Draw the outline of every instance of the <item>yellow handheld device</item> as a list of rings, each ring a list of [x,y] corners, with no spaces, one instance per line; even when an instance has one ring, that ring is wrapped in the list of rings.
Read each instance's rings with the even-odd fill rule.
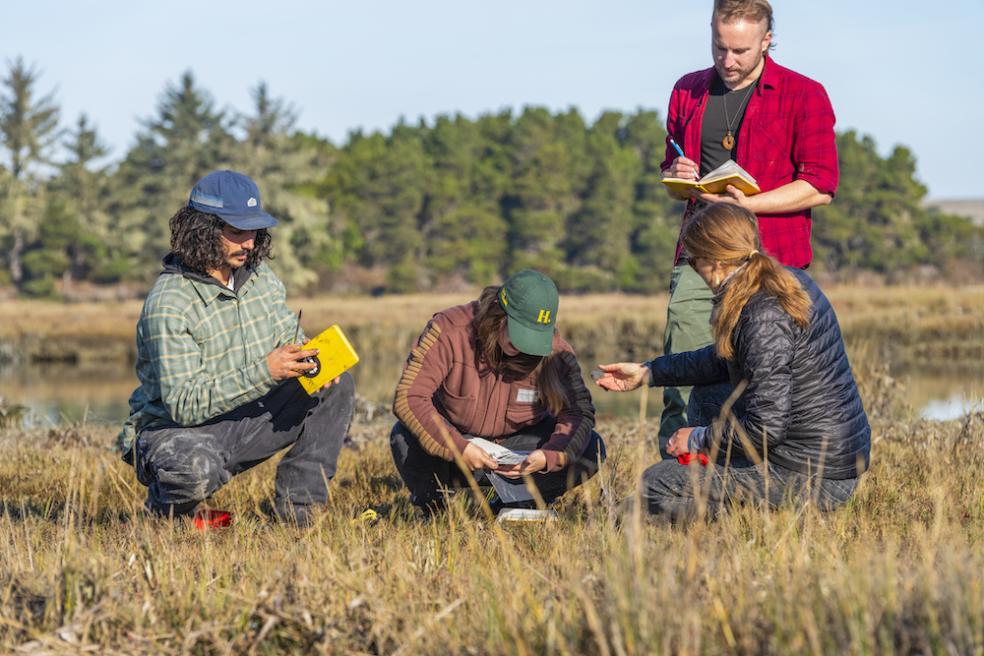
[[[303,349],[318,349],[319,353],[306,360],[315,364],[315,368],[307,372],[297,379],[310,396],[322,388],[325,383],[334,379],[358,363],[359,358],[356,352],[338,325],[336,323],[303,345]]]

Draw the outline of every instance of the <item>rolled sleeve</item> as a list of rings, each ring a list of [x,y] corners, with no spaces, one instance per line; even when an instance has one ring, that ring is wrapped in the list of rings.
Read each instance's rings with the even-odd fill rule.
[[[834,196],[839,182],[839,167],[834,128],[835,118],[832,106],[825,90],[819,84],[805,91],[802,102],[798,103],[799,110],[795,116],[796,125],[793,133],[794,137],[792,157],[795,168],[794,179],[808,181],[818,192]]]

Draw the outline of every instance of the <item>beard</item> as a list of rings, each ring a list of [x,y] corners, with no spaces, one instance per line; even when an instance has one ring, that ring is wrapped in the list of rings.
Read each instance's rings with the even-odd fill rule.
[[[249,251],[243,250],[228,255],[226,259],[226,264],[235,270],[245,265],[249,260]]]
[[[759,52],[755,60],[746,68],[741,68],[723,69],[716,66],[717,73],[722,80],[731,85],[738,85],[749,80],[764,59],[764,53]]]

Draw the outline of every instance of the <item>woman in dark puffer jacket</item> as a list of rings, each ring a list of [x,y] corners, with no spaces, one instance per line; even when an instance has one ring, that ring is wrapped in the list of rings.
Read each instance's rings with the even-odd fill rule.
[[[771,509],[788,499],[799,503],[812,499],[821,510],[835,509],[847,501],[869,464],[870,429],[847,357],[835,313],[816,283],[801,270],[784,267],[761,250],[755,215],[735,205],[715,203],[693,217],[681,236],[688,262],[717,294],[711,322],[716,343],[700,350],[659,357],[648,362],[599,365],[604,373],[596,384],[609,391],[629,391],[648,381],[650,386],[680,386],[730,381],[738,395],[731,414],[709,425],[679,429],[671,438],[667,449],[676,459],[662,461],[645,470],[642,494],[650,512],[676,519],[691,519],[704,508],[712,515],[727,503],[766,501]]]

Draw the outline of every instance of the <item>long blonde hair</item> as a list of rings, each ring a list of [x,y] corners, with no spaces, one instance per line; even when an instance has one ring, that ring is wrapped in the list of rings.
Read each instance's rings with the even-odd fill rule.
[[[569,403],[562,381],[562,373],[559,359],[554,355],[543,357],[520,353],[515,356],[507,356],[499,345],[498,336],[507,318],[498,300],[500,286],[485,287],[478,300],[478,307],[474,320],[474,335],[477,343],[476,351],[482,364],[497,372],[511,374],[520,378],[537,373],[537,394],[546,408],[556,417]]]
[[[733,332],[743,310],[750,298],[761,290],[776,298],[782,308],[798,326],[805,328],[808,324],[811,301],[797,279],[776,260],[762,251],[756,216],[747,210],[733,204],[715,203],[694,214],[683,230],[682,243],[689,257],[705,259],[738,266],[728,281],[712,317],[712,325],[717,353],[724,359],[734,358]]]

